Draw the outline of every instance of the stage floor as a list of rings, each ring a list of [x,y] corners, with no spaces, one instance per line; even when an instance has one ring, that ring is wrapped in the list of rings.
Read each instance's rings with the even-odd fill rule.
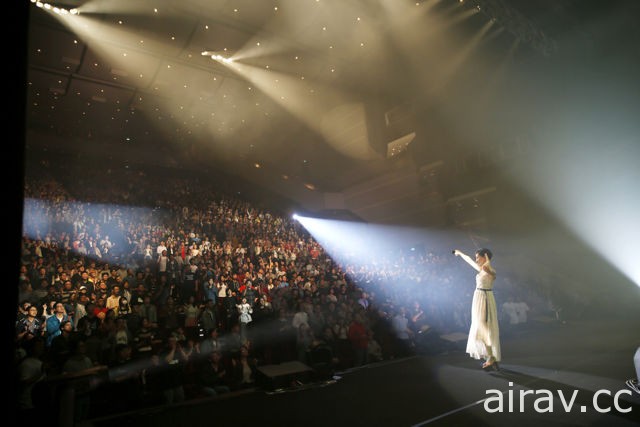
[[[187,402],[169,407],[162,407],[85,422],[87,426],[214,426],[430,426],[571,426],[575,425],[640,426],[640,396],[628,394],[624,381],[634,376],[633,355],[640,342],[639,317],[616,320],[585,320],[563,323],[532,322],[528,328],[505,335],[502,340],[503,361],[499,372],[483,372],[478,362],[470,358],[460,349],[381,362],[338,374],[336,380],[328,383],[310,385],[279,393],[268,393],[262,390],[233,396]],[[502,411],[490,412],[499,409],[499,399],[503,402]],[[524,400],[521,406],[520,397],[525,391]]]

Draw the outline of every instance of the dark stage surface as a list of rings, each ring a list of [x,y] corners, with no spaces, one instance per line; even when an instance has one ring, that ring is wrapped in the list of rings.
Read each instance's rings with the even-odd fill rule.
[[[503,361],[500,372],[485,372],[461,350],[463,344],[458,342],[458,349],[434,355],[422,355],[382,362],[338,374],[340,378],[335,382],[272,394],[263,390],[225,397],[192,401],[170,407],[155,408],[86,422],[82,425],[101,427],[148,426],[387,426],[571,426],[575,425],[608,426],[640,426],[640,396],[626,394],[625,380],[634,376],[633,355],[640,342],[638,314],[628,318],[612,320],[592,319],[564,323],[532,321],[526,328],[511,333],[503,332],[502,343]],[[483,399],[492,398],[489,409],[498,407],[497,396],[503,396],[503,412],[488,413]],[[520,393],[527,390],[535,392],[524,397],[524,413],[520,412]],[[621,389],[617,406],[630,413],[621,413],[614,408],[614,397]],[[596,403],[602,409],[611,408],[610,412],[598,413],[592,402],[597,393]],[[540,398],[538,409],[551,411],[540,413],[536,411],[535,402]],[[554,396],[550,399],[542,390],[547,390]],[[565,407],[571,403],[573,408],[569,413]],[[509,400],[513,401],[513,409],[509,411]],[[597,391],[610,390],[610,395]],[[494,392],[487,393],[491,388],[503,393]]]

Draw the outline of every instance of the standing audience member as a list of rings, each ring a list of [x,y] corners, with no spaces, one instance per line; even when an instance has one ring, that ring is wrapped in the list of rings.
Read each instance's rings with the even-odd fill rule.
[[[312,330],[310,326],[306,323],[302,323],[298,328],[297,334],[296,345],[298,360],[304,363],[308,363],[308,354],[314,341],[314,335]]]
[[[409,326],[409,320],[406,315],[406,309],[404,306],[400,306],[392,320],[392,325],[395,336],[397,346],[395,352],[397,356],[406,357],[412,353],[413,345],[412,339],[413,332]]]
[[[71,381],[72,393],[70,397],[73,401],[74,411],[74,425],[76,425],[81,421],[87,419],[90,413],[91,392],[97,382],[95,374],[100,367],[94,368],[92,361],[86,354],[86,345],[84,341],[80,340],[75,340],[71,342],[70,351],[70,356],[64,364],[62,368],[62,374],[83,374],[86,376],[80,380]]]
[[[115,348],[115,358],[108,363],[109,371],[109,383],[103,387],[103,391],[108,399],[113,409],[118,412],[134,409],[140,405],[142,396],[141,370],[138,365],[132,363],[133,348],[128,344],[118,344]]]
[[[209,335],[211,330],[217,328],[217,324],[216,317],[214,301],[210,299],[207,299],[204,304],[204,307],[201,312],[199,317],[200,321],[200,325],[202,329],[202,336],[205,337]]]
[[[160,352],[159,357],[160,366],[164,371],[164,382],[163,387],[164,403],[167,404],[179,403],[185,400],[184,381],[184,375],[185,363],[181,356],[182,346],[179,341],[174,335],[167,338],[167,346]]]
[[[18,407],[18,411],[22,419],[34,419],[40,421],[44,421],[44,414],[38,413],[34,399],[34,388],[47,377],[44,368],[43,356],[45,353],[45,342],[43,338],[36,337],[33,339],[29,340],[24,343],[24,347],[27,355],[18,363],[16,372],[18,380],[17,401]]]
[[[247,341],[247,331],[249,323],[253,320],[251,315],[253,312],[251,305],[247,302],[247,298],[242,298],[241,303],[236,305],[239,315],[238,319],[240,326],[240,331],[241,339],[243,343]]]
[[[356,313],[353,317],[353,319],[348,328],[348,338],[351,344],[353,355],[353,364],[357,367],[361,366],[367,363],[367,354],[369,342],[369,335],[364,322],[364,317],[362,313]]]
[[[26,316],[22,317],[16,324],[16,338],[18,343],[22,344],[23,341],[27,341],[37,337],[42,337],[44,325],[38,314],[38,307],[34,305],[28,305],[26,308]]]
[[[116,285],[111,288],[111,294],[106,300],[106,308],[110,310],[114,310],[116,312],[116,316],[118,314],[119,304],[121,296],[120,293],[120,285]]]
[[[229,383],[230,379],[220,351],[215,350],[208,354],[208,355],[200,367],[198,379],[203,392],[206,396],[217,396],[217,395],[230,392]]]
[[[60,333],[52,339],[48,354],[49,372],[54,374],[58,374],[62,372],[62,368],[64,364],[71,355],[72,341],[78,339],[74,335],[73,326],[71,320],[63,320],[60,325]]]
[[[151,297],[147,294],[143,298],[143,304],[139,305],[137,308],[138,315],[142,318],[146,318],[149,322],[152,327],[156,328],[158,325],[157,306],[151,301]]]
[[[60,302],[56,302],[54,306],[54,310],[51,316],[47,318],[46,323],[46,343],[47,347],[50,347],[54,338],[60,335],[62,332],[61,326],[63,322],[71,320],[67,314],[64,305]]]
[[[198,322],[200,315],[200,307],[196,303],[194,295],[189,295],[187,302],[183,305],[184,311],[184,321],[182,325],[180,325],[184,327],[185,333],[188,337],[194,339],[198,336],[197,329]]]
[[[246,345],[242,345],[238,353],[232,357],[231,364],[232,370],[231,377],[233,389],[244,389],[252,387],[255,385],[257,370],[257,360],[250,356],[249,350]]]

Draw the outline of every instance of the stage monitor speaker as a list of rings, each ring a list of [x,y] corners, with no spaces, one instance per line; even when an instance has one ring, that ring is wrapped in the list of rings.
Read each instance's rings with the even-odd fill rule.
[[[298,381],[303,383],[307,383],[314,378],[314,370],[307,365],[299,361],[290,361],[279,364],[267,365],[258,367],[257,384],[265,388],[271,390],[290,387],[294,382]]]

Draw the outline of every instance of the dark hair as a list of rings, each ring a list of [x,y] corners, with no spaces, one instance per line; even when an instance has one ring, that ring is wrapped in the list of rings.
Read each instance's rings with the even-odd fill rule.
[[[489,249],[485,248],[481,248],[476,251],[476,253],[477,255],[484,256],[491,260],[493,255],[491,251]]]
[[[60,323],[59,328],[61,331],[63,330],[66,324],[71,324],[73,323],[69,320],[65,320]]]
[[[126,349],[130,349],[132,347],[128,344],[120,343],[115,346],[115,352],[118,353],[119,353]]]

